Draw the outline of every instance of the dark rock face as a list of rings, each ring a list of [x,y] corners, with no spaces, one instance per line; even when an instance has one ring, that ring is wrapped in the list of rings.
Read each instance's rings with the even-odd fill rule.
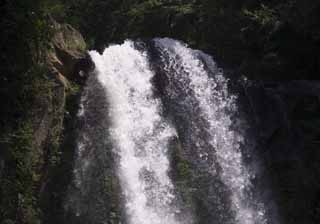
[[[8,122],[5,135],[1,136],[0,165],[0,223],[42,223],[49,211],[60,206],[60,199],[58,195],[63,195],[63,191],[71,180],[64,177],[70,177],[67,173],[61,174],[58,167],[68,168],[72,169],[74,147],[62,147],[62,143],[67,142],[67,137],[73,137],[73,130],[69,128],[75,119],[79,104],[79,98],[83,86],[94,66],[86,50],[86,44],[81,34],[69,25],[65,24],[59,24],[52,20],[53,35],[47,46],[39,47],[38,52],[31,51],[30,57],[35,57],[34,65],[29,68],[28,77],[24,77],[25,81],[16,80],[17,83],[21,82],[20,88],[27,93],[20,99],[14,99],[19,97],[13,95],[11,100],[16,101],[16,107],[21,107],[21,118],[16,120],[16,124]],[[60,185],[60,189],[52,187],[53,179]],[[13,85],[9,91],[16,92]],[[67,135],[66,130],[71,131]],[[25,90],[23,85],[28,86]],[[56,177],[60,174],[60,178]]]
[[[49,100],[41,102],[37,102],[37,107],[34,111],[34,119],[33,123],[35,127],[34,139],[35,147],[40,148],[44,148],[54,144],[53,141],[59,142],[58,139],[63,129],[63,122],[65,114],[67,96],[70,95],[70,91],[74,88],[72,82],[79,83],[83,83],[84,80],[93,68],[92,63],[86,52],[86,45],[81,35],[69,25],[61,25],[54,22],[53,25],[55,27],[56,31],[51,43],[55,50],[49,49],[47,53],[47,64],[49,72],[48,77],[53,83],[52,92],[52,96]],[[79,76],[82,70],[83,75]],[[82,63],[82,67],[78,65]]]
[[[79,99],[83,85],[91,72],[93,71],[94,66],[86,50],[86,44],[81,34],[69,25],[65,24],[59,24],[53,21],[53,26],[55,30],[49,49],[45,52],[47,60],[45,62],[49,72],[47,76],[52,84],[46,91],[50,92],[50,97],[42,100],[41,96],[35,103],[34,108],[29,108],[32,112],[33,138],[33,146],[36,153],[37,161],[37,169],[40,176],[38,183],[39,204],[43,213],[48,213],[40,219],[46,220],[46,217],[50,217],[50,212],[54,212],[57,207],[61,208],[61,197],[56,194],[63,196],[71,177],[68,173],[61,174],[67,167],[72,171],[74,145],[65,143],[71,140],[67,138],[75,138],[74,129],[70,128],[76,121],[76,116],[79,105]],[[53,181],[57,181],[59,188],[54,186]],[[65,133],[67,129],[71,133]],[[69,176],[69,180],[64,178]]]
[[[86,53],[85,56],[78,61],[75,66],[74,72],[77,78],[77,83],[81,84],[79,85],[84,85],[87,79],[90,72],[94,70],[95,66],[91,59],[89,54]]]
[[[320,187],[319,176],[320,172],[319,163],[320,155],[318,150],[320,135],[319,121],[320,107],[320,83],[307,81],[293,81],[284,83],[274,82],[262,83],[254,82],[243,85],[241,100],[242,108],[251,124],[252,128],[252,135],[256,140],[257,144],[255,148],[255,153],[262,164],[257,181],[260,182],[260,191],[264,191],[265,201],[270,203],[268,207],[274,207],[273,211],[270,211],[273,216],[277,216],[279,223],[288,223],[292,224],[305,223],[319,223],[319,203]],[[271,202],[270,197],[272,197],[277,207]]]
[[[80,33],[68,24],[63,24],[63,25],[53,22],[53,26],[56,34],[52,37],[51,48],[47,54],[49,65],[54,73],[60,74],[70,81],[73,81],[84,84],[83,83],[90,71],[94,70],[94,65],[86,51],[86,44],[83,38]]]

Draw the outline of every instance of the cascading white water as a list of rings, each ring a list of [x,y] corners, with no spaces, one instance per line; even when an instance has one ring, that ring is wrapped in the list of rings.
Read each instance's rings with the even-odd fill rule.
[[[123,218],[117,209],[121,206],[118,199],[123,199],[126,217],[124,221],[129,224],[190,224],[194,223],[209,224],[265,224],[272,223],[265,206],[256,195],[252,181],[255,173],[246,166],[243,153],[245,147],[249,147],[246,121],[238,117],[237,98],[228,90],[228,81],[211,57],[200,51],[192,50],[181,42],[167,38],[154,40],[144,45],[130,41],[106,48],[103,54],[93,51],[90,54],[96,66],[95,75],[89,77],[81,103],[82,107],[78,114],[82,124],[79,129],[78,142],[74,172],[75,182],[69,193],[65,207],[72,212],[78,220],[86,219],[88,223],[122,222]],[[123,198],[114,190],[114,186],[118,187],[119,178]],[[181,166],[174,156],[179,156],[187,162]],[[154,88],[161,98],[164,108],[154,93]],[[172,124],[162,117],[164,113],[171,120]],[[186,176],[180,176],[178,169],[182,169]],[[105,179],[112,186],[106,190]],[[170,164],[169,155],[171,159],[176,164]],[[187,183],[191,186],[181,186]]]
[[[167,75],[169,80],[174,80],[169,84],[167,93],[170,97],[180,101],[185,100],[178,105],[183,105],[187,107],[198,107],[199,111],[196,116],[203,118],[208,125],[202,127],[209,136],[206,140],[214,150],[208,151],[208,149],[201,147],[201,143],[200,139],[196,140],[198,155],[202,159],[206,160],[209,154],[215,154],[217,164],[210,164],[211,172],[217,172],[216,168],[217,166],[221,168],[220,176],[225,185],[230,189],[231,195],[232,209],[236,214],[235,221],[239,224],[263,224],[267,223],[264,206],[260,203],[251,201],[252,199],[248,193],[251,186],[250,180],[252,175],[244,165],[240,146],[244,141],[244,134],[240,131],[236,131],[231,128],[232,123],[231,116],[237,109],[235,103],[235,97],[228,92],[227,81],[222,74],[222,71],[218,69],[211,57],[201,52],[190,49],[185,45],[180,42],[166,38],[154,40],[156,47],[159,49],[164,67],[163,69]],[[181,100],[181,93],[186,97]],[[191,102],[196,102],[196,105],[191,105]]]
[[[119,156],[118,173],[120,179],[125,200],[125,206],[129,224],[177,224],[176,213],[180,213],[175,203],[174,187],[168,175],[169,165],[169,161],[167,155],[168,144],[171,138],[176,135],[175,131],[169,124],[165,122],[161,116],[161,105],[159,100],[154,97],[151,80],[154,75],[149,67],[146,53],[135,49],[132,41],[126,41],[124,44],[107,47],[102,55],[94,51],[90,52],[92,58],[96,65],[96,71],[98,74],[98,78],[105,89],[109,103],[109,115],[111,122],[111,137],[113,141],[114,149],[114,153]]]

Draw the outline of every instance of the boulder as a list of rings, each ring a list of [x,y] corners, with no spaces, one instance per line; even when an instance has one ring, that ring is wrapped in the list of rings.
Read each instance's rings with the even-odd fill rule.
[[[90,71],[94,69],[94,65],[90,57],[87,52],[87,49],[85,41],[81,34],[69,24],[59,24],[52,20],[52,25],[54,32],[47,55],[49,67],[53,72],[53,74],[58,74],[64,76],[67,80],[72,81],[83,84],[87,77]]]

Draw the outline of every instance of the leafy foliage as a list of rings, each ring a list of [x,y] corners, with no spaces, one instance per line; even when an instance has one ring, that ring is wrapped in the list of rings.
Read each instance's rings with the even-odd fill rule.
[[[221,62],[237,70],[239,74],[245,75],[252,79],[275,79],[279,80],[298,79],[316,79],[319,73],[319,57],[315,53],[319,47],[319,16],[318,12],[320,7],[319,3],[299,0],[265,1],[242,0],[238,1],[204,0],[123,0],[119,1],[111,0],[106,1],[100,0],[91,1],[85,0],[65,1],[68,6],[67,14],[73,24],[80,28],[93,48],[102,50],[107,43],[118,42],[128,38],[146,38],[164,36],[176,38],[187,42],[191,45],[215,55]]]
[[[274,79],[278,80],[299,79],[318,79],[320,72],[320,57],[318,53],[320,49],[320,2],[309,0],[284,0],[276,1],[232,0],[228,1],[218,0],[5,0],[0,7],[1,18],[0,23],[1,32],[0,45],[0,99],[2,106],[0,113],[0,182],[0,223],[37,223],[41,213],[38,209],[37,198],[39,175],[35,162],[37,155],[31,141],[33,130],[30,109],[40,100],[38,96],[44,100],[49,100],[53,84],[46,77],[47,72],[43,66],[43,49],[48,47],[48,43],[53,31],[49,23],[52,17],[59,22],[67,22],[78,28],[85,37],[90,47],[101,50],[109,43],[122,41],[128,38],[148,38],[166,36],[182,40],[215,56],[221,65],[235,70],[235,74],[245,75],[252,79]],[[315,136],[319,131],[315,117],[312,121],[302,121],[301,126],[310,138],[306,147],[306,156],[315,154],[314,158],[319,156],[315,149],[319,146],[319,137]],[[289,187],[283,187],[282,202],[289,207],[285,209],[289,214],[300,201],[295,197],[297,190],[292,194],[287,191]],[[189,174],[189,165],[182,160],[177,165],[177,178],[182,187]],[[54,143],[49,165],[59,164],[59,138]],[[310,219],[316,224],[320,217],[319,204],[313,201],[314,206]],[[319,172],[319,166],[313,162],[309,165]],[[279,174],[284,168],[279,167],[274,167]],[[5,164],[5,170],[1,172],[2,160]],[[295,181],[291,189],[298,189]],[[320,188],[316,181],[315,190]],[[54,134],[60,132],[53,129]]]
[[[38,118],[32,111],[39,102],[49,100],[52,88],[52,82],[48,78],[48,72],[44,62],[44,50],[48,48],[48,44],[52,31],[50,25],[49,14],[54,13],[55,6],[52,1],[34,0],[14,0],[12,1],[6,1],[2,4],[0,9],[2,16],[0,23],[2,34],[0,40],[0,57],[1,61],[0,72],[0,98],[2,105],[0,112],[0,163],[2,163],[2,167],[0,167],[0,223],[39,223],[41,213],[38,206],[39,186],[42,174],[38,164],[40,153],[35,145],[33,141],[34,133],[34,120]]]
[[[5,171],[3,180],[1,178],[0,205],[0,216],[5,220],[14,220],[14,222],[19,222],[36,223],[37,217],[37,211],[34,209],[36,201],[34,193],[35,184],[34,180],[37,176],[34,176],[35,156],[32,146],[31,138],[32,136],[32,130],[30,122],[23,125],[17,131],[11,134],[7,135],[5,139],[1,139],[3,153],[5,154],[5,158],[8,164]]]

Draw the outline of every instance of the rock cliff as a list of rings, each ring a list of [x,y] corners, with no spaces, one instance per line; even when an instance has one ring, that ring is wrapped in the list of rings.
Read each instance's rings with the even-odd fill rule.
[[[66,131],[71,131],[68,127],[75,119],[78,104],[77,102],[85,81],[94,66],[90,58],[87,53],[86,43],[80,33],[68,24],[59,24],[51,20],[52,36],[47,47],[35,54],[40,55],[42,59],[39,65],[41,69],[41,77],[34,75],[37,78],[31,82],[32,86],[30,89],[37,92],[35,94],[27,93],[33,95],[32,102],[28,102],[27,121],[19,123],[25,123],[15,134],[10,134],[7,141],[1,140],[4,152],[0,155],[0,179],[2,187],[0,192],[3,197],[0,204],[0,223],[42,223],[45,211],[50,203],[49,198],[57,192],[49,192],[51,182],[57,172],[58,167],[63,166],[65,151],[69,150],[70,159],[69,163],[72,164],[72,149],[61,147],[67,138]]]

